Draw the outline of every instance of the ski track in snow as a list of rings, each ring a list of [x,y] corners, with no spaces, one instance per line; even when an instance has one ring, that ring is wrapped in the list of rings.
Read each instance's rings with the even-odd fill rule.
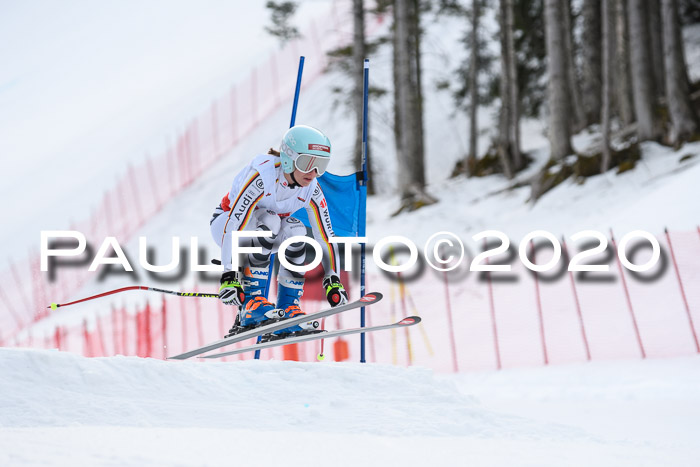
[[[121,357],[87,359],[76,355],[43,350],[1,349],[0,354],[0,394],[0,463],[4,465],[31,464],[62,465],[220,465],[227,464],[344,465],[400,463],[404,465],[665,465],[690,465],[700,451],[697,447],[700,358],[696,357],[672,360],[610,362],[562,367],[437,376],[425,368],[354,364],[321,364],[269,361],[248,361],[204,364]]]

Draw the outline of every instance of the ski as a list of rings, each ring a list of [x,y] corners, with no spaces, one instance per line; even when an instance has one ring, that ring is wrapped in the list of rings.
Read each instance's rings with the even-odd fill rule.
[[[346,304],[319,311],[318,312],[293,318],[285,319],[261,326],[211,343],[199,348],[177,355],[167,358],[174,360],[184,360],[197,355],[238,342],[242,341],[278,330],[293,326],[301,323],[310,322],[336,314],[371,305],[380,301],[384,296],[378,292],[372,292],[357,300]]]
[[[382,330],[412,326],[421,322],[421,318],[417,316],[412,316],[403,319],[397,323],[361,328],[344,329],[305,335],[301,336],[284,338],[263,343],[255,344],[231,351],[216,354],[206,355],[199,357],[208,359],[217,358],[279,346],[311,341],[321,339],[331,338],[353,334],[373,332]]]

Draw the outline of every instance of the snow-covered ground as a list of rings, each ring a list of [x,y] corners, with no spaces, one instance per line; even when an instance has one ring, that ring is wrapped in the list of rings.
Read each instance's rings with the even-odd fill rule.
[[[325,364],[261,361],[203,364],[120,357],[90,359],[54,351],[0,349],[0,394],[0,464],[5,465],[349,465],[364,465],[599,466],[693,465],[700,453],[696,437],[700,432],[700,361],[698,357],[670,360],[626,361],[439,377],[426,369],[363,364]]]

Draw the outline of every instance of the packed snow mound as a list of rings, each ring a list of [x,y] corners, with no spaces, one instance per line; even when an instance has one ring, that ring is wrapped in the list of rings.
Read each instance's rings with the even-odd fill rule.
[[[691,465],[697,454],[699,358],[583,364],[574,366],[439,376],[422,368],[349,363],[301,363],[285,361],[173,362],[132,357],[87,358],[59,351],[0,348],[0,465],[277,465],[296,466],[327,465],[472,465],[488,466]]]
[[[430,370],[379,365],[326,363],[322,364],[252,360],[227,363],[171,362],[133,357],[86,358],[63,352],[21,349],[0,349],[0,390],[5,403],[0,410],[0,426],[12,427],[86,425],[108,425],[154,427],[197,427],[260,430],[298,430],[318,432],[359,432],[389,435],[440,435],[477,433],[485,428],[496,429],[513,423],[505,417],[486,417],[471,398],[461,394],[454,384],[437,382]]]

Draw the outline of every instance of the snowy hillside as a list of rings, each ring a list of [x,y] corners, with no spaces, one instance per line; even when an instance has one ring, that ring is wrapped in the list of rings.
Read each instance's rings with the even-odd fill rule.
[[[0,462],[4,465],[279,465],[379,465],[582,466],[692,465],[699,453],[696,436],[700,427],[700,361],[697,357],[668,361],[602,363],[562,368],[437,377],[425,369],[353,364],[308,364],[288,362],[179,363],[124,357],[90,359],[52,351],[1,349]]]

